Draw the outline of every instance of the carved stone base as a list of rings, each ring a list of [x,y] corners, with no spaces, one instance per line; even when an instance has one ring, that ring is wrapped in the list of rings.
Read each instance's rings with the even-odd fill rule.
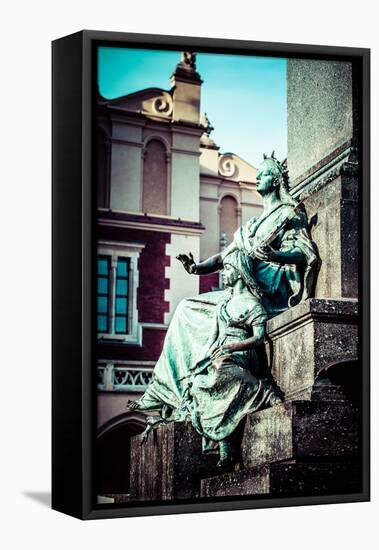
[[[150,434],[146,443],[141,446],[139,436],[132,437],[131,446],[130,501],[160,501],[176,499],[191,499],[199,497],[201,480],[212,478],[202,482],[202,496],[257,494],[298,494],[309,491],[317,494],[349,491],[349,480],[344,484],[342,480],[356,468],[355,462],[349,462],[359,454],[358,410],[344,393],[344,387],[334,384],[330,372],[339,371],[340,379],[360,380],[357,358],[357,300],[332,300],[310,299],[268,321],[268,341],[267,350],[272,359],[272,375],[287,399],[284,404],[250,415],[246,419],[241,447],[244,470],[221,476],[216,466],[217,456],[202,453],[202,438],[189,423],[172,423],[160,426]]]
[[[206,455],[202,453],[202,439],[189,422],[178,422],[160,426],[150,433],[146,442],[142,446],[140,436],[131,437],[130,501],[150,500],[159,501],[164,500],[198,498],[200,494],[200,479],[215,474],[216,470],[215,466],[217,459],[216,455]]]
[[[349,362],[357,360],[358,323],[358,305],[356,300],[352,299],[334,300],[312,298],[286,311],[267,322],[267,353],[273,359],[271,368],[273,377],[285,396],[286,400],[312,399],[315,381],[322,376],[325,369],[342,362]],[[324,400],[330,399],[335,400],[335,391],[328,398],[328,388],[326,384],[323,392],[319,392],[317,398]]]

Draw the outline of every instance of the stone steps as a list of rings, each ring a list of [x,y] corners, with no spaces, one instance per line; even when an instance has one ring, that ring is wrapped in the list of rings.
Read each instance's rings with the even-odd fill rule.
[[[206,498],[238,496],[265,496],[276,497],[352,493],[360,492],[362,488],[361,471],[358,461],[351,461],[343,462],[287,462],[266,464],[255,468],[242,470],[201,480],[200,496]]]
[[[272,490],[282,492],[277,480],[282,476],[298,480],[292,482],[294,494],[301,493],[301,486],[309,491],[319,475],[324,488],[329,483],[329,494],[336,485],[330,472],[335,470],[337,474],[336,480],[343,485],[343,480],[339,473],[355,462],[359,453],[358,409],[348,402],[316,401],[292,401],[247,416],[241,440],[242,470],[228,474],[218,475],[216,466],[217,456],[202,453],[202,438],[187,421],[159,426],[154,432],[150,433],[147,442],[141,446],[139,436],[132,437],[131,450],[130,501],[153,500],[157,501],[176,499],[196,498],[210,494],[216,496],[224,491],[226,495],[267,494]]]
[[[350,403],[360,398],[361,367],[357,359],[358,325],[358,304],[356,299],[319,299],[313,298],[300,303],[268,321],[267,326],[267,353],[273,378],[285,397],[285,403],[248,416],[235,435],[241,447],[241,470],[218,476],[216,465],[217,457],[202,453],[201,437],[190,424],[184,422],[160,426],[141,448],[138,437],[133,437],[131,445],[130,501],[147,500],[196,499],[201,496],[286,494],[301,494],[342,493],[350,490],[356,481],[358,457],[360,453],[360,409]]]
[[[311,459],[317,457],[324,459],[332,457],[346,458],[356,456],[359,451],[358,408],[347,402],[331,402],[294,401],[284,403],[248,416],[245,424],[241,447],[244,468],[252,468],[267,463],[277,462],[285,460],[294,460]]]
[[[115,494],[110,494],[98,495],[97,498],[97,503],[99,504],[103,504],[116,503],[114,504],[128,503],[130,500],[130,494],[128,493],[117,493]]]
[[[250,415],[246,418],[241,445],[243,469],[233,472],[202,479],[200,493],[201,497],[219,497],[244,495],[291,496],[320,495],[325,494],[359,492],[361,488],[359,457],[359,417],[357,407],[348,402],[333,401],[291,401]]]

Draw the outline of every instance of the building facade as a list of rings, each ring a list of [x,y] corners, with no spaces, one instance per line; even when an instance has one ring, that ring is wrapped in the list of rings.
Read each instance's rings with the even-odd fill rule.
[[[172,76],[170,89],[149,88],[112,100],[98,96],[96,121],[97,125],[97,241],[98,245],[97,274],[97,357],[98,389],[97,490],[99,494],[129,493],[129,478],[130,437],[144,429],[144,414],[126,410],[127,401],[139,396],[151,378],[153,368],[160,354],[167,328],[178,303],[185,297],[219,288],[218,273],[200,278],[186,273],[176,256],[181,253],[192,252],[196,260],[202,260],[218,252],[231,241],[238,226],[262,212],[261,200],[255,189],[256,168],[233,153],[222,153],[211,137],[212,127],[206,115],[201,116],[200,106],[202,81],[196,69],[196,55],[184,51]]]

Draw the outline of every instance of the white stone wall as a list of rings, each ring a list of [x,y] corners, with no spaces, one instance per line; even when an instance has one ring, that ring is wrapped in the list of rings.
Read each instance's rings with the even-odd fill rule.
[[[214,149],[210,149],[202,148],[201,150],[200,163],[201,169],[201,173],[205,175],[209,175],[218,176],[219,158],[218,151]]]
[[[253,217],[258,217],[260,216],[262,212],[262,207],[260,206],[248,205],[242,205],[241,210],[241,224],[245,224],[248,221]]]
[[[121,140],[125,142],[132,142],[140,144],[142,137],[142,127],[140,126],[134,125],[129,122],[113,122],[112,127],[112,138],[117,140]]]
[[[113,143],[112,150],[111,177],[111,186],[110,207],[115,210],[140,211],[141,205],[141,183],[142,179],[141,174],[142,165],[141,158],[141,148],[133,145],[122,143]]]
[[[199,165],[199,158],[197,154],[184,153],[175,151],[172,155],[172,169],[171,192],[171,216],[186,220],[199,221],[199,198],[200,188]]]
[[[166,268],[165,276],[170,280],[170,288],[165,290],[165,300],[169,302],[170,306],[169,312],[165,313],[164,323],[168,325],[176,308],[183,298],[194,296],[199,293],[199,277],[195,275],[191,275],[186,272],[181,264],[176,258],[177,255],[192,252],[196,262],[199,258],[200,244],[200,237],[183,235],[171,234],[171,243],[166,245],[166,254],[171,257],[171,265]]]
[[[201,244],[200,255],[202,260],[203,260],[219,252],[220,248],[219,243],[219,233],[220,235],[219,222],[218,203],[217,198],[214,200],[201,200],[200,207],[200,218],[202,223],[206,228],[201,238]]]

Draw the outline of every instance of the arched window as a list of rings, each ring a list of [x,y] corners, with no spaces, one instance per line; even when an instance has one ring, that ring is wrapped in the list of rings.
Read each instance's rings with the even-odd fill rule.
[[[96,448],[96,462],[97,494],[101,495],[114,494],[125,494],[129,493],[130,487],[130,481],[129,477],[130,471],[130,438],[142,432],[146,428],[145,423],[139,422],[128,421],[107,432],[97,439]]]
[[[97,161],[97,203],[98,207],[108,207],[108,195],[107,191],[108,187],[108,167],[107,148],[106,141],[102,133],[99,131],[97,134],[97,149],[96,153]]]
[[[151,140],[146,147],[144,156],[143,179],[143,190],[142,203],[144,212],[167,215],[167,174],[166,151],[165,146],[158,140]]]
[[[229,195],[222,198],[220,205],[220,238],[223,233],[227,235],[227,244],[231,243],[233,239],[233,233],[237,230],[238,226],[238,204],[235,198]]]

